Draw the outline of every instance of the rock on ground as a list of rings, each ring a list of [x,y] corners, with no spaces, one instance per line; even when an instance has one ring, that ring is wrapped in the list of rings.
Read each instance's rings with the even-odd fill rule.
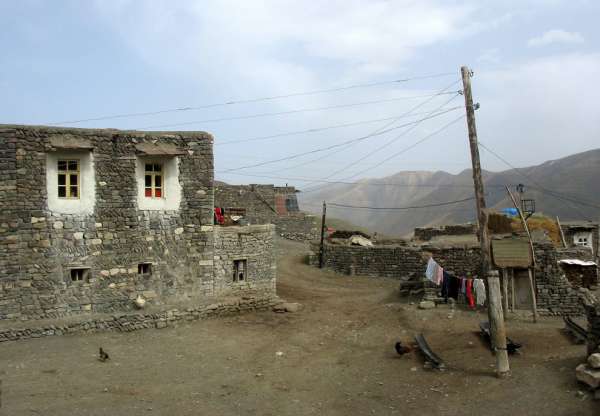
[[[576,369],[576,374],[577,380],[586,384],[590,387],[594,389],[600,387],[600,370],[593,369],[586,364],[580,364]]]

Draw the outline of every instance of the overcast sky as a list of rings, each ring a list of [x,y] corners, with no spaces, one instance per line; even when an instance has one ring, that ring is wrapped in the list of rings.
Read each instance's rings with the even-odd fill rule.
[[[476,114],[480,140],[516,166],[526,166],[599,147],[600,119],[596,97],[600,96],[599,2],[594,0],[414,1],[294,1],[40,1],[0,1],[0,123],[46,124],[130,113],[149,112],[377,83],[373,86],[176,112],[66,124],[75,127],[144,128],[167,130],[203,130],[214,134],[217,178],[233,183],[290,183],[309,186],[297,178],[355,179],[365,177],[380,177],[404,170],[443,170],[456,173],[470,166],[465,119],[439,130],[465,113],[462,108],[416,123],[438,109],[464,105],[462,96],[433,94],[460,90],[459,69],[462,64],[473,68],[473,98],[482,105]],[[364,137],[386,126],[396,127],[410,122],[414,124],[342,146],[275,163],[229,172],[224,171],[304,153]],[[388,101],[344,107],[223,121],[217,119],[381,101]],[[507,167],[483,150],[483,168],[502,171]],[[335,126],[331,129],[231,144],[227,142]],[[439,76],[403,82],[384,82],[431,75]]]

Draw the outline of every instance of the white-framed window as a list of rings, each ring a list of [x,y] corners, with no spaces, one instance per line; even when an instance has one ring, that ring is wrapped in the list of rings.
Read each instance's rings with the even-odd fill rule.
[[[137,158],[136,167],[136,178],[138,190],[138,198],[137,196],[138,209],[145,210],[178,210],[181,200],[181,186],[179,180],[179,160],[177,156],[154,157],[145,157],[141,156]]]
[[[80,163],[79,159],[59,159],[57,162],[57,194],[58,198],[79,199],[80,180]]]
[[[46,157],[46,180],[48,209],[53,212],[68,214],[93,214],[95,202],[95,178],[93,154],[90,150],[62,150],[54,152],[47,152]]]
[[[144,180],[144,196],[147,198],[164,198],[165,194],[163,176],[163,164],[159,162],[152,163],[145,163]]]
[[[590,232],[579,232],[574,234],[573,238],[574,242],[575,245],[580,246],[592,248],[592,233]]]

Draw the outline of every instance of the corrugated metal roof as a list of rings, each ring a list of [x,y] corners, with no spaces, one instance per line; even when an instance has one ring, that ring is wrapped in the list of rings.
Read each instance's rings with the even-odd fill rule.
[[[494,264],[499,268],[515,268],[513,267],[526,268],[532,266],[532,261],[529,243],[526,239],[514,238],[510,238],[508,239],[492,240],[492,255]]]

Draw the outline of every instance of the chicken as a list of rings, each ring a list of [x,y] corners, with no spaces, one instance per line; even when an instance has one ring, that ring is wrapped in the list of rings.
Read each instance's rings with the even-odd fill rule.
[[[99,350],[99,358],[98,356],[99,361],[104,362],[110,358],[108,354],[100,347]]]
[[[400,355],[403,355],[412,351],[412,349],[411,347],[403,346],[401,342],[399,340],[395,345],[396,352]]]

